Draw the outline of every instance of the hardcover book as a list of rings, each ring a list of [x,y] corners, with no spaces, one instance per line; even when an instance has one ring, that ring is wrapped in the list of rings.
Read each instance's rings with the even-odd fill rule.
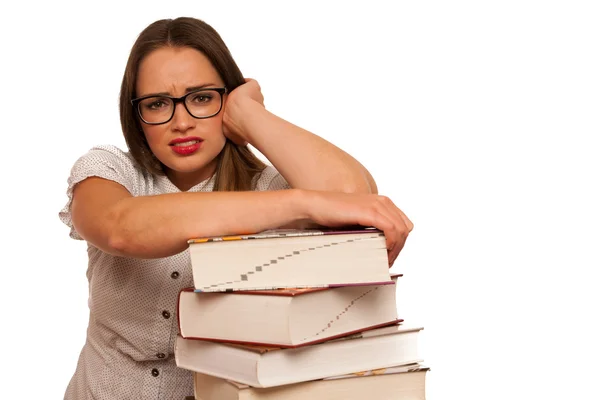
[[[302,382],[363,371],[421,362],[418,347],[418,340],[422,327],[412,327],[401,324],[395,324],[384,327],[365,331],[360,333],[317,344],[285,349],[274,347],[235,344],[187,339],[178,336],[175,345],[175,360],[178,367],[256,387],[270,387]]]
[[[187,338],[273,345],[284,347],[294,347],[319,342],[358,331],[390,324],[399,320],[397,311],[396,292],[396,281],[400,275],[393,275],[391,281],[379,284],[347,286],[331,288],[292,288],[267,291],[238,291],[231,293],[197,293],[191,288],[182,290],[179,295],[178,304],[179,333],[183,338]]]
[[[390,281],[389,268],[385,237],[381,231],[373,228],[346,230],[271,230],[251,235],[213,237],[192,239],[188,241],[195,289],[199,292],[208,292],[308,287],[327,287],[333,285],[349,285]]]
[[[199,373],[194,373],[194,383],[195,399],[200,400],[320,400],[363,400],[367,399],[388,400],[425,400],[425,376],[429,368],[417,363],[400,366],[359,372],[312,381],[268,388],[257,388],[231,381]]]

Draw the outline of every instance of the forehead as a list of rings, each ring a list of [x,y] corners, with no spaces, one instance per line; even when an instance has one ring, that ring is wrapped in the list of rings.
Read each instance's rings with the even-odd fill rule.
[[[187,87],[198,86],[209,83],[222,86],[223,82],[218,73],[206,56],[196,49],[186,47],[180,48],[164,47],[153,51],[143,58],[139,66],[136,87],[136,92],[139,97],[149,93],[167,92],[173,95],[183,95]]]

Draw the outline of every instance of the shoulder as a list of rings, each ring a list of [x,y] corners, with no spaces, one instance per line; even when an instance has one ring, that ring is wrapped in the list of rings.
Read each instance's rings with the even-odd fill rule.
[[[252,186],[254,190],[259,191],[277,190],[290,189],[291,187],[282,175],[271,165],[267,165],[265,169],[259,174],[255,177],[254,181]]]
[[[75,162],[71,170],[69,178],[69,184],[73,185],[88,177],[94,176],[112,180],[126,187],[133,195],[137,194],[136,188],[140,180],[143,181],[146,174],[137,164],[129,152],[124,151],[113,145],[98,145],[93,147],[85,154],[79,157]]]
[[[120,165],[124,167],[128,167],[137,168],[136,163],[130,153],[122,150],[116,146],[112,145],[98,145],[91,148],[87,153],[83,155],[77,160],[76,164],[81,163],[110,164]]]

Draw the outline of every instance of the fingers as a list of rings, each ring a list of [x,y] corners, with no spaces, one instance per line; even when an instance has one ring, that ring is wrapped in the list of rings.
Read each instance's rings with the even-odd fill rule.
[[[360,209],[360,216],[357,222],[361,225],[366,226],[373,226],[383,232],[385,237],[388,257],[388,263],[391,268],[404,244],[407,236],[402,233],[407,230],[402,219],[393,213],[385,206],[381,200],[375,197],[369,200],[369,207],[362,206]]]
[[[391,267],[403,248],[410,232],[413,228],[412,222],[390,199],[384,196],[369,194],[362,194],[340,193],[321,191],[309,191],[310,195],[307,209],[310,219],[324,226],[341,226],[351,224],[356,224],[364,226],[372,226],[382,231],[385,235],[389,266]]]
[[[398,226],[397,222],[390,219],[389,213],[381,215],[382,222],[380,223],[381,229],[384,233],[386,240],[386,245],[388,257],[388,265],[391,267],[402,248],[406,239],[406,236],[402,234],[403,226]]]
[[[388,255],[389,266],[391,267],[403,248],[407,239],[408,235],[413,228],[413,224],[403,212],[387,197],[378,195],[364,195],[362,205],[356,204],[357,206],[361,207],[359,211],[360,216],[357,222],[362,225],[369,226],[373,226],[383,231],[386,239],[386,244]],[[356,196],[351,194],[349,196]]]
[[[388,198],[384,196],[378,196],[377,199],[380,210],[379,212],[386,221],[382,224],[384,233],[386,236],[386,241],[388,252],[389,265],[391,267],[403,248],[409,234],[412,230],[414,226],[408,217]]]
[[[409,234],[414,229],[414,225],[410,219],[405,215],[405,213],[394,205],[394,209],[399,213],[401,217],[404,221],[408,229]]]

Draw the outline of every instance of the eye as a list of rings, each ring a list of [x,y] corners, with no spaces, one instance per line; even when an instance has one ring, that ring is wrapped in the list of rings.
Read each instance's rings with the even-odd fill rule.
[[[142,107],[147,110],[154,111],[163,110],[161,109],[169,108],[170,106],[170,99],[157,97],[151,97],[153,98],[149,98],[142,101]]]
[[[191,96],[191,101],[194,103],[206,103],[210,102],[213,98],[213,95],[209,93],[203,92],[199,93],[197,93]]]

